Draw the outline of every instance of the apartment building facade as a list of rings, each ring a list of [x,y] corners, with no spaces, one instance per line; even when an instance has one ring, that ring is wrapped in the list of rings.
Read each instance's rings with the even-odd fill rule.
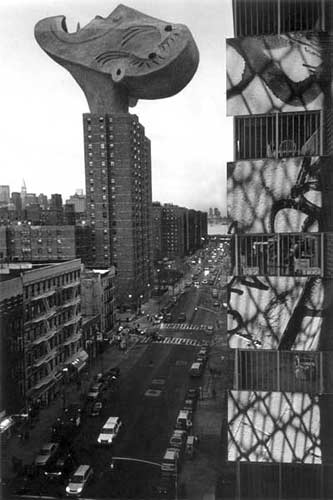
[[[78,258],[67,262],[46,265],[27,270],[13,271],[9,274],[1,274],[1,285],[0,289],[2,329],[2,363],[3,397],[2,404],[8,413],[15,413],[34,404],[38,400],[47,404],[59,391],[63,384],[64,370],[80,370],[88,358],[82,343],[80,283],[81,262]]]
[[[329,424],[332,407],[331,372],[332,337],[330,331],[333,303],[331,261],[332,199],[332,139],[332,107],[330,63],[332,56],[330,25],[332,5],[327,1],[274,0],[269,2],[233,0],[235,38],[227,40],[227,112],[234,120],[234,160],[228,164],[228,216],[232,221],[232,270],[228,285],[228,343],[235,353],[235,377],[233,388],[228,394],[228,455],[225,466],[234,478],[228,492],[238,498],[328,498],[332,496],[331,473],[333,461]]]
[[[83,118],[84,126],[87,209],[88,220],[92,230],[92,252],[89,267],[99,269],[106,269],[114,264],[117,274],[117,297],[120,304],[136,304],[141,294],[145,296],[152,279],[152,222],[151,165],[150,142],[136,116],[124,113],[111,115],[99,115],[85,114]]]

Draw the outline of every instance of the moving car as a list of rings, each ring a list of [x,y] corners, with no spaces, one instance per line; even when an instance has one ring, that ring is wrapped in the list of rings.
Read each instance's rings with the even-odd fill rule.
[[[37,466],[43,467],[47,465],[55,456],[59,448],[59,443],[51,442],[50,443],[46,443],[40,450],[38,454],[35,459],[34,464]]]
[[[186,314],[183,312],[179,314],[178,317],[178,322],[183,323],[181,322],[186,322]]]
[[[193,363],[192,364],[190,368],[189,373],[191,377],[199,377],[202,375],[204,366],[203,363],[197,361]]]
[[[74,459],[70,453],[65,453],[58,457],[56,461],[48,466],[44,472],[44,476],[48,479],[53,480],[63,481],[73,472],[75,465]]]
[[[103,403],[99,401],[95,403],[94,404],[91,409],[90,414],[90,416],[99,416],[103,407]]]
[[[89,465],[80,465],[76,470],[74,474],[71,478],[66,488],[66,492],[67,496],[80,496],[87,483],[92,479],[93,475],[93,468]]]
[[[214,331],[214,327],[211,325],[207,325],[206,328],[206,330],[208,334],[212,334]]]
[[[109,417],[102,428],[97,440],[98,444],[103,445],[112,445],[113,442],[115,438],[118,434],[122,423],[119,417],[115,416],[111,416],[113,417]]]
[[[96,400],[99,396],[102,389],[102,383],[95,383],[90,389],[88,393],[87,398],[91,400]]]
[[[206,347],[202,347],[197,354],[197,357],[200,358],[204,358],[206,361],[208,357],[208,349]]]

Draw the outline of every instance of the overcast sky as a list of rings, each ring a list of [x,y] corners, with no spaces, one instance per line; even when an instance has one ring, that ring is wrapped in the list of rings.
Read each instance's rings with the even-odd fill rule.
[[[1,80],[2,100],[0,127],[2,152],[0,184],[9,184],[12,191],[20,191],[24,178],[29,192],[50,194],[61,193],[65,199],[78,188],[85,188],[83,146],[82,114],[89,111],[85,96],[70,74],[43,52],[34,39],[34,26],[41,18],[62,14],[66,16],[68,31],[74,31],[79,20],[81,28],[97,15],[108,16],[119,3],[101,0],[2,0],[0,8],[1,21],[0,54],[2,65],[2,76]],[[123,4],[165,21],[185,24],[190,28],[200,52],[199,69],[188,86],[176,96],[154,101],[141,100],[131,112],[137,114],[152,144],[152,168],[153,200],[172,203],[190,208],[206,210],[211,206],[218,207],[224,212],[226,204],[226,161],[232,161],[232,118],[226,118],[226,102],[225,38],[233,36],[231,0],[124,0]]]

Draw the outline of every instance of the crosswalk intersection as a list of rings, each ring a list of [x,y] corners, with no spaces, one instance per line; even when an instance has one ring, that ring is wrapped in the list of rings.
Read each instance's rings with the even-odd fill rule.
[[[145,344],[155,342],[153,343],[166,344],[188,345],[191,346],[195,347],[197,346],[201,346],[201,341],[193,339],[174,337],[165,337],[161,340],[157,341],[158,340],[154,340],[150,337],[145,337],[140,340],[140,343]]]
[[[163,323],[160,325],[160,329],[175,330],[185,330],[196,331],[205,330],[207,329],[207,325],[196,325],[184,323]]]

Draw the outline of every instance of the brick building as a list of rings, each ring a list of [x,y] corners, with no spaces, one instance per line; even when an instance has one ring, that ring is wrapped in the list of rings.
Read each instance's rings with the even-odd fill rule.
[[[90,250],[90,239],[91,231],[89,227],[85,225],[54,225],[36,226],[25,223],[23,224],[14,224],[6,226],[1,226],[1,233],[5,236],[2,240],[2,244],[6,249],[6,256],[2,259],[11,262],[49,262],[70,260],[76,258],[81,258],[84,263],[87,262]]]
[[[1,322],[1,350],[2,354],[1,371],[3,393],[1,405],[9,413],[16,413],[39,400],[47,403],[60,390],[64,373],[63,369],[67,367],[76,371],[86,362],[87,356],[82,344],[80,283],[81,261],[78,259],[62,263],[50,264],[29,269],[22,269],[6,274],[0,274],[1,283],[0,292]],[[72,367],[72,362],[77,359],[76,368]]]
[[[172,204],[165,204],[163,205],[158,202],[153,202],[153,237],[154,259],[156,261],[165,257],[172,258],[183,257],[190,254],[201,248],[206,240],[207,236],[207,214],[204,212],[192,210]]]
[[[86,186],[87,210],[88,221],[92,229],[92,250],[89,268],[108,269],[112,264],[117,268],[117,299],[120,304],[136,305],[141,294],[146,296],[152,277],[151,168],[150,141],[146,138],[143,127],[136,116],[126,113],[111,115],[99,115],[85,114],[83,118],[84,126]]]

